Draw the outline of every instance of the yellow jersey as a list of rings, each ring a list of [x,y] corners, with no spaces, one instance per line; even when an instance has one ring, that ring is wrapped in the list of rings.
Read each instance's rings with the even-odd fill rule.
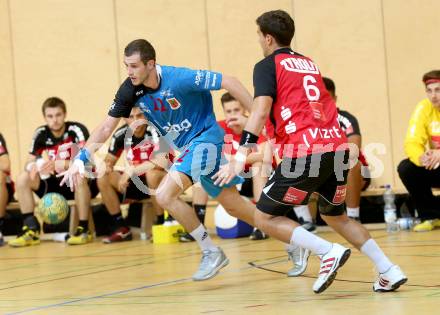
[[[427,148],[432,149],[440,149],[440,112],[427,98],[418,103],[411,117],[404,144],[405,152],[411,162],[421,167],[420,158]]]

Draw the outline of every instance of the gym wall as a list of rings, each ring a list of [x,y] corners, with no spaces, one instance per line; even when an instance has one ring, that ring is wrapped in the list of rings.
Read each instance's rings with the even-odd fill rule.
[[[334,79],[337,87],[338,105],[358,117],[361,126],[364,146],[373,143],[382,143],[387,151],[384,155],[375,154],[384,164],[384,174],[374,180],[374,185],[389,183],[402,187],[395,169],[399,161],[404,158],[403,142],[409,117],[416,103],[424,97],[424,88],[421,82],[422,74],[438,67],[436,53],[440,48],[437,33],[437,14],[440,10],[440,2],[435,0],[373,0],[369,1],[343,0],[271,0],[133,0],[129,1],[115,0],[41,0],[37,1],[15,0],[0,0],[0,129],[8,144],[15,178],[23,168],[34,128],[44,123],[40,105],[48,96],[58,96],[65,100],[68,107],[68,119],[84,123],[91,131],[105,116],[118,86],[125,77],[122,53],[126,43],[137,38],[146,38],[156,47],[158,63],[197,68],[207,68],[236,76],[252,91],[252,66],[263,57],[257,40],[255,18],[267,10],[284,9],[295,17],[296,33],[292,47],[299,52],[311,57],[320,67],[322,74]],[[215,108],[219,118],[223,117],[219,98],[223,92],[214,92]]]

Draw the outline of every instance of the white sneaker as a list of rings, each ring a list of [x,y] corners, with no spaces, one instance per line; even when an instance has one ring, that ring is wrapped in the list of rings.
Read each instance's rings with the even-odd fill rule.
[[[376,292],[388,292],[397,290],[400,286],[407,282],[407,278],[398,265],[394,265],[388,269],[385,273],[380,274],[373,286],[373,290]]]
[[[330,251],[324,255],[320,256],[321,262],[320,270],[318,277],[313,286],[313,291],[318,294],[322,292],[329,287],[336,277],[337,271],[340,267],[342,267],[349,257],[351,253],[351,250],[340,245],[334,242]]]
[[[297,247],[296,249],[292,250],[287,249],[288,258],[293,262],[294,266],[287,272],[287,276],[289,277],[293,277],[300,276],[306,270],[309,256],[310,256],[310,250],[301,248],[302,247]]]

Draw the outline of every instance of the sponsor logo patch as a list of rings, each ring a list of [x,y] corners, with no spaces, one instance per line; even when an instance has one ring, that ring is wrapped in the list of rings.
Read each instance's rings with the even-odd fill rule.
[[[346,195],[346,185],[340,185],[336,187],[336,189],[335,194],[333,198],[332,203],[336,204],[340,204],[343,202],[344,202]]]
[[[293,187],[289,187],[283,198],[283,202],[287,203],[296,204],[300,204],[306,197],[308,193],[307,192]]]
[[[174,98],[167,98],[166,100],[167,102],[170,106],[172,110],[176,110],[176,109],[180,108],[181,104],[177,99],[173,97]]]

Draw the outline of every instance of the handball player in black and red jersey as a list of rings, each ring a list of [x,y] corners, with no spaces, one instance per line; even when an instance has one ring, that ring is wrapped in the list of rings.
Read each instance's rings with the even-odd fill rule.
[[[86,178],[82,179],[78,189],[73,193],[65,186],[60,187],[61,179],[57,178],[55,174],[67,167],[70,160],[85,143],[89,136],[87,128],[82,124],[77,122],[65,121],[66,115],[66,106],[63,100],[57,97],[50,97],[43,102],[42,111],[46,124],[37,128],[34,134],[24,172],[18,176],[16,188],[18,200],[23,217],[23,230],[16,238],[9,241],[9,246],[18,247],[36,245],[40,243],[39,235],[40,225],[34,214],[35,203],[33,193],[41,197],[47,193],[52,192],[60,193],[67,199],[75,199],[79,215],[79,224],[74,234],[69,237],[68,241],[69,245],[80,245],[92,241],[92,235],[88,228],[88,220],[90,208],[91,188],[97,184]],[[96,193],[98,189],[93,189]]]
[[[275,129],[274,133],[278,148],[278,153],[282,161],[270,177],[257,204],[255,219],[256,226],[272,237],[310,251],[320,257],[321,263],[319,274],[313,286],[314,293],[321,293],[334,281],[338,269],[346,262],[350,255],[350,249],[336,243],[331,243],[307,231],[296,222],[284,216],[293,206],[307,204],[310,195],[316,191],[319,195],[319,211],[326,223],[372,260],[379,272],[379,276],[373,287],[374,291],[393,291],[408,280],[397,265],[392,264],[363,226],[354,220],[349,219],[343,210],[346,191],[346,179],[349,165],[347,140],[337,121],[337,111],[336,104],[325,88],[319,69],[311,59],[292,50],[290,45],[295,29],[293,19],[284,11],[278,10],[264,13],[257,20],[259,41],[265,58],[256,64],[254,70],[254,100],[251,114],[245,127],[238,152],[230,164],[225,166],[214,176],[218,184],[228,183],[233,176],[243,169],[249,149],[254,146],[263,127],[269,118]]]

